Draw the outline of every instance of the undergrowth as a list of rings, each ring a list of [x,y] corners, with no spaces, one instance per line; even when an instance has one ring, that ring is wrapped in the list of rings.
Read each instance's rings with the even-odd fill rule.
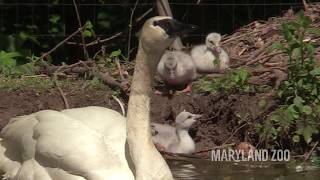
[[[318,141],[320,125],[320,68],[315,62],[315,51],[318,44],[307,38],[315,35],[320,37],[320,29],[312,28],[311,26],[312,20],[301,12],[297,16],[297,21],[293,22],[286,22],[282,24],[281,29],[286,41],[273,44],[272,49],[281,51],[288,56],[288,78],[280,86],[277,90],[279,105],[268,117],[264,124],[259,126],[262,140],[268,144],[273,144],[278,147],[281,144],[289,144],[293,146],[310,145]]]

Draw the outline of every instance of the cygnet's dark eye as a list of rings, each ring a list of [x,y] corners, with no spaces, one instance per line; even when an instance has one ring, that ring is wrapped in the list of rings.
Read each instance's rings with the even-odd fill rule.
[[[215,43],[211,40],[208,41],[212,44],[213,44]]]

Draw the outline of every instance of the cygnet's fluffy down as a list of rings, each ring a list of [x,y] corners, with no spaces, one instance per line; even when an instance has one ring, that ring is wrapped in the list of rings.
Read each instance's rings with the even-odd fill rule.
[[[201,115],[193,114],[186,111],[182,111],[176,118],[175,121],[175,127],[168,125],[155,123],[151,123],[152,137],[153,141],[156,145],[161,147],[163,151],[173,153],[192,154],[195,150],[195,143],[194,141],[189,134],[188,131],[191,126],[197,119],[201,117]]]
[[[221,40],[221,35],[217,33],[211,33],[206,36],[205,44],[204,44],[196,46],[191,50],[191,56],[193,60],[196,67],[198,73],[201,74],[219,73],[229,68],[230,60],[228,55],[226,51],[222,48],[220,44]]]
[[[168,86],[178,90],[182,90],[184,88],[194,80],[195,80],[197,75],[196,70],[196,68],[192,59],[190,55],[181,51],[166,51],[166,52],[162,57],[157,67],[157,71],[159,74],[161,78],[166,84]]]

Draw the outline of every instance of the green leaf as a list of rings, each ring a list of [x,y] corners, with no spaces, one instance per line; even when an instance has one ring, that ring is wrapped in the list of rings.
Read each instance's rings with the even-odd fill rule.
[[[304,113],[308,115],[310,115],[312,112],[312,108],[311,107],[306,105],[307,106],[303,106],[302,111]]]
[[[301,57],[301,48],[299,47],[295,48],[292,50],[292,58],[296,59],[300,59]]]
[[[267,51],[270,52],[274,51],[275,50],[284,50],[285,48],[284,44],[283,44],[280,42],[276,42],[274,43],[269,47]]]
[[[305,46],[307,50],[309,57],[314,55],[314,54],[316,50],[315,46],[311,43],[307,43]]]
[[[213,61],[214,66],[215,65],[219,65],[220,63],[220,62],[219,58],[215,58]]]
[[[88,29],[92,30],[93,28],[93,23],[92,25],[91,21],[86,21],[85,28]]]
[[[298,14],[298,22],[301,26],[305,28],[309,27],[312,22],[311,18],[307,16],[306,17],[302,11],[301,10]]]
[[[300,142],[300,136],[298,135],[294,135],[292,138],[292,140],[296,143]]]
[[[296,110],[294,105],[292,105],[294,104],[290,105],[287,109],[289,113],[290,113],[292,117],[296,119],[300,118],[300,113]]]
[[[300,96],[296,96],[294,99],[294,105],[298,107],[299,108],[301,108],[302,107],[304,102],[305,102]]]
[[[320,67],[319,67],[317,68],[316,68],[311,71],[310,70],[310,74],[313,76],[317,76],[320,75]]]
[[[22,56],[19,53],[15,52],[10,52],[0,51],[0,70],[2,70],[4,74],[8,75],[9,73],[10,75],[14,67],[16,67],[17,61],[16,63],[16,58]]]
[[[260,100],[259,99],[258,105],[260,109],[265,109],[267,107],[268,103],[266,99],[264,98]]]
[[[309,144],[312,140],[313,128],[311,126],[307,125],[308,126],[304,127],[303,131],[303,135],[305,142]]]
[[[92,37],[93,35],[93,33],[92,32],[88,30],[84,30],[83,35],[86,37]]]
[[[116,50],[118,51],[113,51],[110,55],[110,57],[114,58],[115,57],[119,57],[121,54],[122,53],[120,49]]]
[[[61,18],[60,15],[51,15],[49,19],[50,22],[54,24],[57,24]]]

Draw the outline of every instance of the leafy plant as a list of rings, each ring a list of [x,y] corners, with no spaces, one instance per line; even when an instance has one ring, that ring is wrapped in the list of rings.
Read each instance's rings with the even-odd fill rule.
[[[273,43],[272,49],[276,49],[281,51],[289,57],[288,64],[288,79],[281,84],[277,92],[280,102],[281,102],[280,107],[273,112],[263,127],[262,135],[264,139],[279,140],[285,137],[290,137],[293,143],[303,142],[310,144],[313,140],[313,136],[319,134],[320,124],[319,126],[320,118],[320,67],[317,67],[315,61],[315,56],[316,44],[312,41],[305,38],[312,34],[320,35],[320,29],[312,28],[311,27],[312,20],[301,12],[297,14],[297,22],[287,22],[282,24],[281,28],[286,42]]]
[[[62,33],[64,30],[63,26],[64,28],[63,24],[62,26],[61,16],[57,14],[52,14],[49,19],[50,25],[49,33],[52,34],[64,34]]]
[[[17,58],[20,57],[20,54],[16,52],[12,52],[0,51],[0,69],[3,74],[7,75],[11,74],[12,70],[17,66]]]
[[[92,25],[91,21],[86,21],[85,27],[83,33],[84,37],[90,37],[88,38],[93,37],[95,36],[94,28],[93,27],[93,23]]]
[[[241,68],[233,71],[225,76],[219,77],[212,79],[206,76],[201,79],[200,78],[199,86],[200,90],[207,92],[222,92],[228,94],[236,92],[249,92],[251,88],[251,87],[248,83],[248,79],[250,78],[250,74],[249,73],[246,69]]]

